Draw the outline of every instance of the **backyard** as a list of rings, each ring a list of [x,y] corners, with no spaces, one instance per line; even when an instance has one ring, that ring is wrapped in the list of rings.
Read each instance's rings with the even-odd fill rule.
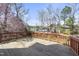
[[[35,3],[33,4],[29,3],[31,4],[23,3],[0,3],[0,56],[21,56],[19,55],[24,56],[39,56],[37,55],[42,56],[78,56],[79,54],[79,15],[78,17],[79,13],[79,6],[78,8],[79,4],[77,3],[69,4],[65,3],[55,4],[54,3],[48,4],[49,3],[43,4],[44,3],[38,4],[40,3],[35,4]],[[39,9],[38,7],[39,5]]]

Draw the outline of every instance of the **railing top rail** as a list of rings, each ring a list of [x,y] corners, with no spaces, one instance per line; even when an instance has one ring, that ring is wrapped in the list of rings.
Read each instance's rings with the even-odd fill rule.
[[[64,36],[69,37],[71,35],[67,35],[58,33],[46,32],[34,32],[32,33],[40,34],[44,34],[53,35]]]
[[[3,32],[5,33],[0,33],[1,34],[11,34],[22,33],[27,33],[25,32]]]

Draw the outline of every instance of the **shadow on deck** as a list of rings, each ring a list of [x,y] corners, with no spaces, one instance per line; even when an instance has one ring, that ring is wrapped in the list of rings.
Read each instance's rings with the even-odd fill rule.
[[[66,46],[57,44],[49,45],[44,45],[39,43],[35,43],[35,44],[31,46],[28,48],[19,48],[5,49],[0,49],[0,56],[76,56],[76,55],[72,50],[72,49]]]

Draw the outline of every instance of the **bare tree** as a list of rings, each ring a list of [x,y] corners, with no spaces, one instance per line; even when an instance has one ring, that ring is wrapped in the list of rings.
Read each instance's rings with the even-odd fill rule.
[[[55,12],[54,11],[52,5],[50,5],[52,4],[48,5],[47,10],[48,16],[48,20],[47,18],[48,21],[48,25],[50,26],[50,30],[51,32],[52,28],[56,31],[57,18],[58,17],[59,19],[59,14],[58,14]]]
[[[23,19],[25,15],[27,15],[29,11],[29,9],[25,10],[23,7],[23,4],[19,3],[13,3],[12,5],[14,8],[13,14],[15,14],[17,18]],[[14,11],[15,11],[15,12],[14,13]]]
[[[7,20],[10,15],[11,12],[10,5],[9,3],[4,3],[0,4],[0,13],[1,15],[0,16],[4,15],[2,16],[4,16],[4,20],[2,25],[3,31],[6,31],[7,24]]]
[[[40,10],[38,13],[39,19],[42,25],[40,26],[47,26],[49,32],[50,30],[51,32],[52,28],[55,28],[55,26],[50,26],[52,25],[56,25],[57,20],[56,17],[58,16],[59,19],[59,15],[55,13],[56,14],[54,14],[52,5],[50,4],[51,5],[47,5],[49,6],[45,9]]]
[[[41,27],[42,25],[41,29],[46,25],[45,22],[45,17],[46,13],[45,10],[41,9],[43,10],[39,10],[38,13],[38,18],[41,23]]]
[[[53,12],[56,18],[57,22],[56,26],[58,30],[59,34],[60,33],[61,23],[60,11],[61,10],[57,8],[56,10],[53,10]]]

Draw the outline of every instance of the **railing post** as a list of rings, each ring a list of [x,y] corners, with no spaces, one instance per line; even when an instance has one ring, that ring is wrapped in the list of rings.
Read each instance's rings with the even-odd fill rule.
[[[77,55],[79,55],[79,38],[75,36],[76,37],[71,36],[73,37],[70,37],[70,47],[74,50]]]

